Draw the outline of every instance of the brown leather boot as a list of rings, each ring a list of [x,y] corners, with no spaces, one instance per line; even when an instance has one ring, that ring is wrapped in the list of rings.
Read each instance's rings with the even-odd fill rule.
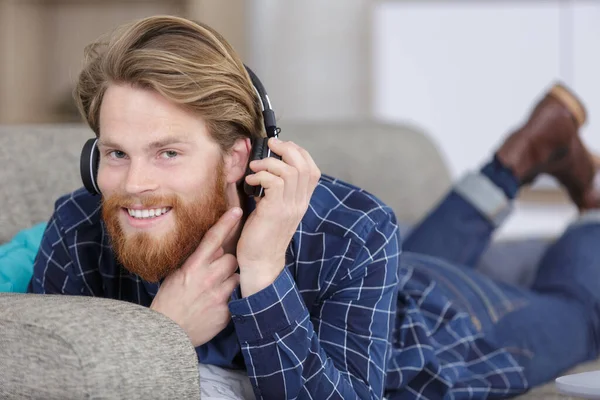
[[[596,209],[600,208],[600,173],[597,171],[600,171],[600,157],[596,155],[592,155],[593,164],[595,169],[595,176],[592,183],[587,190],[585,190],[582,196],[582,204],[580,208],[581,211],[586,210],[592,209]]]
[[[571,91],[557,83],[535,107],[526,123],[520,128],[511,134],[497,151],[496,156],[506,167],[510,168],[522,184],[532,183],[539,174],[544,173],[554,176],[567,190],[574,203],[581,209],[584,205],[584,196],[591,186],[594,175],[594,168],[592,158],[581,141],[578,133],[579,129],[586,121],[586,111],[583,105]]]

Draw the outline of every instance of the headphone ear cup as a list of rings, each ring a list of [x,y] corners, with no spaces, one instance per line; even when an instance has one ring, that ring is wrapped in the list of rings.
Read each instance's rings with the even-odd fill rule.
[[[101,194],[97,184],[97,175],[99,163],[99,151],[97,147],[97,138],[87,140],[83,147],[80,159],[80,174],[84,187],[92,194]]]
[[[269,153],[268,142],[268,138],[259,138],[255,140],[252,146],[252,150],[250,158],[248,164],[252,161],[256,160],[260,160],[267,157]],[[254,173],[248,165],[246,171],[244,178],[244,191],[248,196],[252,196],[257,197],[264,195],[264,189],[260,186],[251,186],[245,181],[245,177],[249,175]]]

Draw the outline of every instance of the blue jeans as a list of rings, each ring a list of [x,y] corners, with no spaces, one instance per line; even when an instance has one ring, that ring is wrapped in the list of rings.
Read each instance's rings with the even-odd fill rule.
[[[581,362],[597,358],[599,354],[600,326],[600,213],[582,219],[569,227],[559,239],[550,245],[539,265],[537,275],[531,288],[526,289],[495,281],[474,270],[498,223],[455,189],[417,226],[412,230],[404,242],[402,260],[418,265],[444,288],[449,299],[471,315],[474,325],[499,346],[508,349],[519,364],[523,366],[530,386],[535,386],[550,380]],[[502,177],[490,175],[492,181],[501,181]],[[506,199],[510,202],[511,192]]]

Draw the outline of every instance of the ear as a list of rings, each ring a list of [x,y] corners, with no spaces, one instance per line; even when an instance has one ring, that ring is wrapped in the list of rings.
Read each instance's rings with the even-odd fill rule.
[[[237,139],[232,147],[224,157],[225,165],[225,177],[227,183],[236,183],[243,178],[244,174],[245,174],[248,162],[251,152],[251,142],[249,138]]]

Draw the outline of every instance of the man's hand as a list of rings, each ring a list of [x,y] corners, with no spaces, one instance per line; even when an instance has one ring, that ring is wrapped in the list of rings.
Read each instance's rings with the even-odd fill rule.
[[[150,308],[163,314],[181,326],[190,338],[195,347],[204,344],[225,328],[230,319],[228,300],[239,283],[239,275],[235,273],[238,265],[235,257],[230,254],[224,254],[223,245],[226,240],[238,225],[242,212],[240,208],[231,208],[219,220],[205,235],[198,247],[180,268],[171,274],[165,279],[153,301]]]
[[[242,231],[237,248],[237,254],[240,270],[240,282],[243,297],[247,297],[263,289],[274,282],[285,266],[285,252],[297,228],[308,208],[309,202],[321,175],[320,171],[307,151],[292,142],[285,142],[275,139],[270,139],[268,145],[273,152],[282,156],[282,160],[271,157],[251,162],[250,167],[255,173],[247,176],[246,182],[251,185],[262,185],[266,196],[257,199],[257,207],[249,216]]]

